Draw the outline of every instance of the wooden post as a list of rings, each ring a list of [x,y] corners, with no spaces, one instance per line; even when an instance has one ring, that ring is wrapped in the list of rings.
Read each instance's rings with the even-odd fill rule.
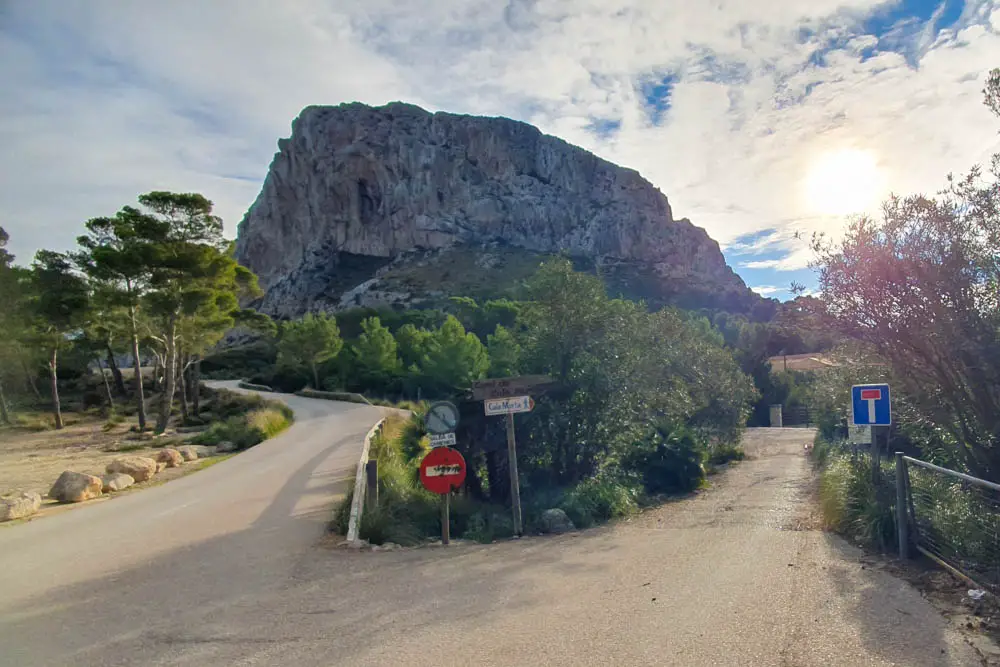
[[[378,507],[379,488],[378,487],[378,461],[377,460],[369,460],[366,464],[366,506]]]
[[[519,489],[519,480],[517,464],[515,435],[514,416],[512,412],[508,412],[506,418],[508,453],[508,464],[510,476],[512,509],[515,536],[521,536],[523,532],[520,494]]]
[[[450,544],[450,500],[451,492],[449,491],[443,495],[442,514],[442,544],[446,546]]]
[[[896,484],[896,516],[899,557],[904,560],[908,558],[908,531],[907,508],[906,469],[906,463],[901,452],[895,452],[895,458],[896,468],[895,472]]]

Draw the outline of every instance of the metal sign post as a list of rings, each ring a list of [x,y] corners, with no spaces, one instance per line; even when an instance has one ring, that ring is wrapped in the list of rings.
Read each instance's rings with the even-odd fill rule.
[[[442,545],[448,545],[450,541],[450,496],[453,490],[460,487],[465,480],[467,472],[466,463],[463,456],[456,450],[445,447],[439,447],[432,450],[425,456],[420,465],[420,481],[430,491],[444,496],[442,504],[441,516],[442,528]]]

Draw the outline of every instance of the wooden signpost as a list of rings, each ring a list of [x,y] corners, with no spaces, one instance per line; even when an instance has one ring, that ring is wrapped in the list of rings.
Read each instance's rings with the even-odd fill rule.
[[[541,375],[533,375],[477,381],[473,386],[473,400],[483,400],[486,416],[506,415],[506,425],[508,452],[508,464],[510,475],[512,510],[515,536],[521,536],[523,532],[522,512],[519,488],[519,478],[517,466],[514,414],[518,412],[530,412],[534,406],[534,400],[527,394],[529,390],[543,391],[554,383],[551,377]]]

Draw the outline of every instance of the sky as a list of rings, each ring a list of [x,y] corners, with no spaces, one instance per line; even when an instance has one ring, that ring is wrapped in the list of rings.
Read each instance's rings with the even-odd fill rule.
[[[520,119],[619,164],[636,169],[668,197],[675,216],[688,218],[718,240],[730,265],[761,295],[787,299],[792,281],[815,288],[808,240],[816,231],[837,237],[851,214],[873,213],[887,194],[936,193],[949,172],[962,173],[1000,148],[999,123],[981,103],[986,71],[1000,65],[1000,0],[712,0],[707,2],[650,0],[217,0],[0,0],[0,223],[11,235],[10,250],[26,263],[38,248],[69,250],[87,218],[112,214],[144,192],[160,189],[201,192],[213,200],[230,236],[258,192],[280,137],[289,136],[291,121],[304,106],[359,101],[378,105],[399,99],[436,110]]]

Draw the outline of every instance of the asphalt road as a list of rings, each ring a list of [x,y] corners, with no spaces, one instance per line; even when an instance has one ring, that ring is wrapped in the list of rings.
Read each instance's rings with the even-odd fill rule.
[[[881,571],[861,567],[859,552],[808,523],[809,468],[801,447],[813,434],[800,430],[752,430],[745,444],[755,457],[714,478],[713,489],[612,526],[553,538],[535,537],[488,546],[470,545],[379,553],[356,553],[315,543],[328,492],[349,461],[330,463],[372,420],[370,411],[345,407],[339,416],[301,418],[293,433],[202,473],[135,496],[132,508],[122,499],[0,532],[0,660],[5,665],[542,665],[825,665],[977,665],[978,657],[913,588]],[[260,470],[290,446],[310,452],[264,475]]]

